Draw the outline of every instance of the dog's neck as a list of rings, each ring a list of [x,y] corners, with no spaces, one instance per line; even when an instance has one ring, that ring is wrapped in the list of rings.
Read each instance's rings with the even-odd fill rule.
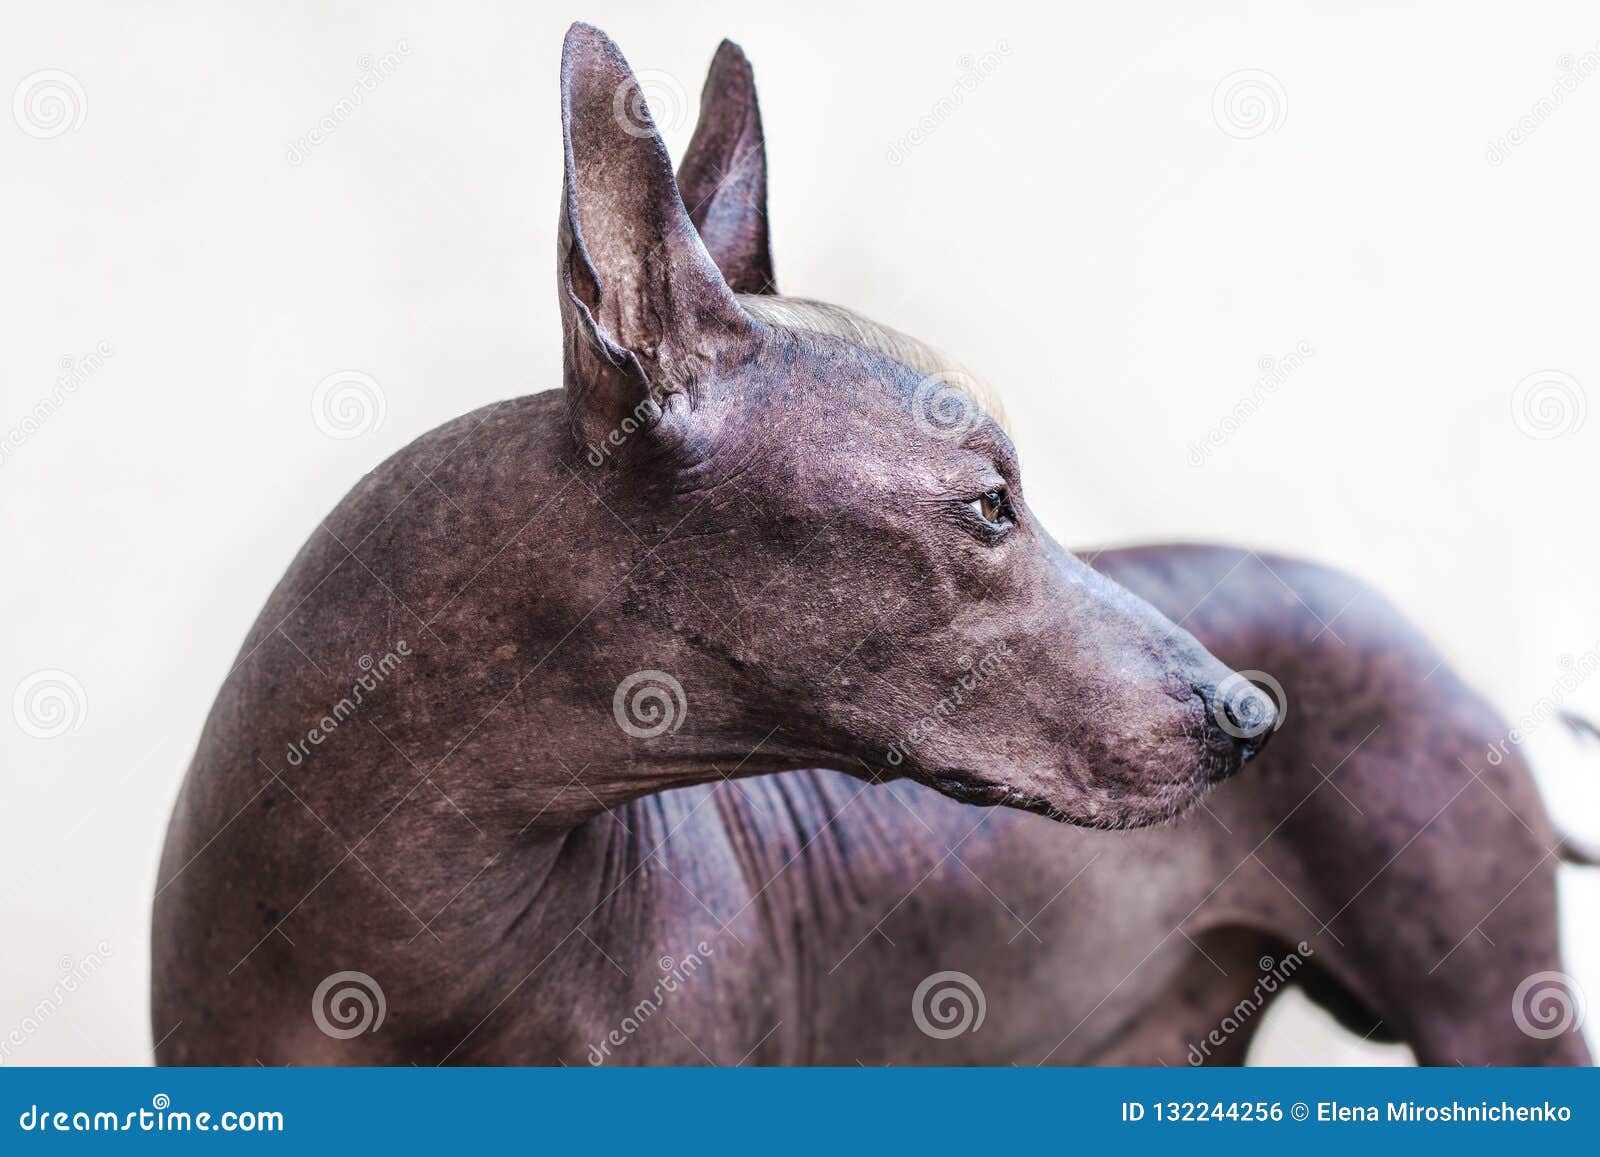
[[[814,765],[821,754],[784,730],[791,712],[763,689],[760,656],[776,647],[786,624],[731,614],[724,593],[736,580],[741,546],[752,534],[748,512],[712,492],[667,495],[658,506],[660,526],[626,521],[611,472],[591,465],[566,434],[558,391],[496,404],[437,429],[374,471],[313,537],[269,604],[233,679],[271,719],[253,726],[247,743],[313,805],[322,790],[380,800],[405,777],[425,776],[467,814],[518,828],[563,829],[633,798],[674,787]]]

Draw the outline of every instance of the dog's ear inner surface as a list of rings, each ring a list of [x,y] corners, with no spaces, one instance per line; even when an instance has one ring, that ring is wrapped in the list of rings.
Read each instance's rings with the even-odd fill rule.
[[[630,414],[655,416],[670,394],[693,394],[711,335],[736,333],[750,325],[684,209],[667,154],[632,71],[613,42],[593,27],[575,23],[567,34],[562,56],[561,97],[566,172],[557,244],[566,363],[565,384],[575,425],[586,433],[604,432]]]

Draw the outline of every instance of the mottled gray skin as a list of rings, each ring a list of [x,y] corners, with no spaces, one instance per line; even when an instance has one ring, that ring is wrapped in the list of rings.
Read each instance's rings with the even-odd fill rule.
[[[1588,1063],[1581,1034],[1542,1039],[1521,1032],[1510,1012],[1518,985],[1533,973],[1560,969],[1554,885],[1556,862],[1596,863],[1549,825],[1524,762],[1505,742],[1506,728],[1417,632],[1369,588],[1325,566],[1215,546],[1151,546],[1090,556],[1096,567],[1182,623],[1223,660],[1271,672],[1282,684],[1296,719],[1245,783],[1222,789],[1207,810],[1172,829],[1118,838],[1041,831],[1001,815],[968,838],[960,857],[993,869],[960,875],[935,893],[935,904],[995,904],[1027,920],[1035,910],[1005,891],[1042,864],[1061,865],[1044,879],[1048,897],[1082,868],[1073,916],[1066,915],[1057,970],[1069,977],[1105,970],[1113,979],[1073,990],[1065,1036],[1049,1059],[1145,1063],[1239,1063],[1261,1018],[1237,1016],[1239,1003],[1283,990],[1275,975],[1263,994],[1260,961],[1270,955],[1280,976],[1285,949],[1309,939],[1315,962],[1292,976],[1352,1030],[1378,1040],[1407,1040],[1425,1063]],[[764,142],[751,67],[737,47],[724,41],[707,81],[699,124],[679,177],[713,256],[755,292],[776,292],[767,228]],[[1217,1045],[1209,1035],[1230,1018],[1244,1022]],[[1023,1060],[992,1039],[995,1060]],[[1525,995],[1521,1006],[1536,1029],[1541,1023]],[[1037,847],[1014,827],[1049,841]]]
[[[883,739],[939,698],[983,633],[959,639],[968,601],[1005,623],[1018,611],[949,575],[962,596],[908,620],[896,605],[906,573],[928,588],[934,545],[877,564],[843,530],[794,533],[782,564],[765,564],[743,530],[804,517],[757,480],[694,498],[707,512],[645,511],[584,469],[562,424],[569,396],[541,395],[473,414],[421,440],[362,484],[301,552],[223,689],[171,823],[154,928],[154,1028],[162,1062],[219,1063],[1183,1063],[1237,1061],[1261,1018],[1250,1013],[1220,1047],[1205,1040],[1258,982],[1261,958],[1304,940],[1312,951],[1294,979],[1358,1030],[1412,1043],[1428,1063],[1585,1062],[1581,1039],[1520,1034],[1510,1016],[1515,985],[1528,973],[1559,967],[1553,892],[1555,838],[1515,754],[1491,767],[1485,748],[1500,734],[1493,715],[1391,609],[1351,580],[1317,567],[1222,548],[1155,548],[1101,553],[1091,561],[1117,588],[1078,573],[1074,591],[1134,590],[1228,659],[1283,682],[1293,718],[1250,773],[1170,827],[1095,832],[992,803],[1030,803],[1038,761],[1011,732],[1040,723],[983,697],[967,704],[941,763],[919,751],[904,780],[881,784]],[[1084,823],[1135,824],[1193,799],[1193,778],[1139,785],[1150,751],[1094,774],[1097,738],[1057,785],[1049,810]],[[681,675],[690,701],[680,730],[642,741],[623,737],[610,717],[612,689],[624,674],[651,665]],[[978,1031],[936,1039],[912,1015],[913,992],[930,973],[967,972],[984,989],[987,1017]],[[312,994],[325,976],[364,971],[383,988],[387,1018],[379,1030],[337,1040],[312,1015]],[[283,753],[349,688],[358,660],[406,639],[413,654],[299,766]],[[756,230],[725,201],[707,241],[740,288],[771,286],[765,227]],[[1067,602],[1071,625],[1107,624],[1102,661],[1121,632],[1171,666],[1168,638],[1133,603],[1108,595],[1113,611]],[[828,677],[877,692],[846,700],[899,720],[883,732],[772,658],[840,644],[826,656]],[[1061,698],[1055,667],[1036,651],[993,681],[1020,699]],[[1054,741],[1072,732],[1112,733],[1127,711],[1087,711],[1104,697],[1076,684]],[[882,464],[889,458],[852,424],[831,424],[810,445],[819,461],[831,440]],[[742,58],[725,46],[707,100],[749,88]],[[703,122],[695,143],[751,141],[752,88],[733,132]],[[830,566],[852,575],[851,600],[830,599]],[[967,751],[994,755],[999,772],[974,772]],[[668,624],[645,648],[636,639],[642,621]],[[894,426],[887,410],[851,417],[865,426]],[[957,634],[949,651],[920,642],[922,634]],[[807,478],[808,501],[830,502],[829,488]],[[686,161],[685,198],[706,205]],[[854,773],[794,769],[814,759]]]
[[[1358,1033],[1407,1042],[1425,1064],[1588,1063],[1579,1035],[1537,1040],[1518,1031],[1510,1011],[1517,983],[1534,972],[1557,969],[1554,837],[1520,759],[1489,765],[1484,751],[1501,733],[1494,715],[1376,595],[1325,568],[1213,547],[1161,547],[1099,554],[1096,565],[1180,617],[1229,658],[1229,644],[1280,676],[1292,706],[1290,724],[1250,768],[1177,825],[1130,832],[1089,832],[1004,808],[972,808],[905,781],[875,786],[836,772],[808,771],[701,785],[640,798],[566,832],[516,832],[530,817],[502,812],[502,792],[445,781],[474,826],[424,783],[351,859],[343,851],[419,778],[403,764],[335,838],[273,781],[176,885],[208,896],[209,928],[166,957],[171,970],[212,978],[205,1005],[158,979],[155,1026],[164,1063],[856,1064],[1237,1063],[1262,1017],[1255,1012],[1221,1046],[1195,1052],[1262,978],[1258,961],[1305,940],[1314,953],[1293,977]],[[388,997],[383,1029],[340,1042],[322,1035],[310,1016],[311,992],[323,977],[346,968],[370,972]],[[988,998],[983,1028],[944,1041],[923,1034],[910,1012],[918,982],[945,969],[969,973]],[[660,959],[698,955],[705,963],[651,1012],[636,1014],[663,976]],[[327,877],[291,915],[287,906]]]
[[[333,970],[384,974],[392,1012],[383,1037],[423,1056],[507,995],[511,973],[551,942],[544,912],[580,894],[567,866],[588,846],[590,820],[647,794],[727,779],[832,765],[867,780],[903,775],[965,803],[1000,804],[1094,827],[1129,828],[1179,815],[1262,746],[1276,708],[1155,609],[1061,549],[1028,509],[1012,443],[982,412],[952,427],[931,423],[917,407],[924,380],[906,365],[846,340],[765,324],[741,308],[685,209],[665,150],[618,49],[597,30],[575,25],[564,44],[561,93],[566,167],[556,267],[564,337],[563,389],[489,407],[428,433],[367,476],[314,533],[270,598],[216,701],[173,814],[155,906],[153,984],[160,1059],[204,1061],[344,1057],[304,1014],[316,985]],[[418,914],[446,910],[489,938],[447,950]],[[590,1006],[594,993],[566,993],[567,1012]]]

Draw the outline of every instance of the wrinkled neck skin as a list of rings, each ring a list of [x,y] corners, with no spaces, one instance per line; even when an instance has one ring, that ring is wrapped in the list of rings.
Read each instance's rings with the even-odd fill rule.
[[[207,731],[212,745],[232,734],[267,767],[311,797],[342,799],[404,776],[427,774],[465,811],[513,831],[561,831],[629,799],[672,787],[830,763],[866,773],[850,754],[798,740],[792,706],[763,680],[760,656],[784,645],[787,626],[761,613],[760,591],[741,586],[739,567],[755,521],[735,478],[678,470],[674,490],[641,495],[622,491],[631,479],[600,452],[600,466],[569,436],[561,392],[552,392],[488,406],[426,435],[362,481],[308,542],[263,613]]]

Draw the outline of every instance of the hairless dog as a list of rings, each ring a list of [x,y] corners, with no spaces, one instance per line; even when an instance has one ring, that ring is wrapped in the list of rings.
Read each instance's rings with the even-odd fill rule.
[[[1265,666],[1298,716],[1246,783],[1223,789],[1203,811],[1165,830],[1107,839],[1092,833],[1041,831],[1049,847],[1035,847],[1010,828],[1036,829],[997,815],[962,846],[963,863],[993,865],[994,896],[976,872],[955,874],[939,897],[952,906],[995,907],[1010,917],[1007,944],[1039,931],[1024,893],[1011,893],[1023,864],[1059,861],[1070,890],[1045,901],[1078,909],[1074,930],[1056,941],[1062,971],[1105,979],[1083,985],[1093,1003],[1069,1011],[1048,1059],[1144,1063],[1239,1063],[1267,1005],[1293,982],[1363,1037],[1406,1041],[1426,1063],[1587,1062],[1575,1011],[1581,999],[1560,969],[1553,881],[1557,861],[1594,866],[1598,857],[1549,825],[1528,772],[1491,708],[1467,688],[1419,633],[1370,588],[1326,566],[1221,546],[1154,545],[1090,554],[1090,562],[1182,623],[1223,660]],[[706,83],[699,126],[680,169],[680,183],[709,249],[737,286],[748,293],[777,293],[768,233],[764,142],[752,71],[737,45],[723,42]],[[910,340],[856,316],[845,325],[883,347]],[[976,978],[993,952],[967,952]],[[1040,1059],[999,1050],[993,1061]],[[1595,737],[1593,725],[1569,718],[1575,729]],[[955,815],[948,830],[967,831]]]
[[[981,413],[953,428],[931,419],[929,381],[902,362],[841,338],[761,321],[729,288],[693,226],[633,75],[610,40],[581,24],[567,35],[560,74],[566,169],[556,257],[564,339],[563,389],[486,408],[425,435],[367,476],[314,533],[274,592],[219,694],[173,814],[154,913],[154,1009],[164,1061],[560,1060],[604,1028],[639,962],[716,935],[718,960],[703,996],[773,993],[768,941],[714,920],[751,900],[753,863],[734,849],[733,796],[666,791],[828,765],[872,779],[905,777],[957,799],[1112,829],[1150,824],[1181,813],[1262,746],[1276,707],[1152,607],[1057,546],[1027,507],[1010,439]],[[306,1010],[347,972],[369,974],[384,993],[382,1030],[352,1038]],[[730,817],[721,842],[685,825],[692,856],[652,849],[678,811],[701,822]],[[794,832],[745,827],[741,837],[772,847]],[[594,975],[579,947],[615,961],[613,976]]]
[[[1483,762],[1493,717],[1394,613],[1347,580],[1306,565],[1207,548],[1102,553],[1089,568],[1054,545],[1025,505],[1009,439],[914,343],[863,321],[851,338],[776,317],[771,291],[760,124],[747,64],[723,46],[680,191],[628,67],[605,36],[580,24],[569,33],[561,67],[566,176],[557,260],[567,366],[563,390],[489,407],[424,436],[369,475],[319,527],[269,601],[218,697],[173,815],[153,917],[153,1018],[162,1063],[1035,1063],[1237,1057],[1253,1025],[1264,957],[1356,1027],[1395,1033],[1428,1061],[1583,1061],[1580,1038],[1510,1032],[1512,989],[1559,964],[1553,933],[1554,836],[1515,752]],[[1298,716],[1253,768],[1176,826],[1116,832],[1183,815],[1275,730],[1276,707],[1132,588],[1246,665],[1278,673]],[[1263,607],[1261,567],[1297,594]],[[1337,652],[1316,631],[1342,607]]]

